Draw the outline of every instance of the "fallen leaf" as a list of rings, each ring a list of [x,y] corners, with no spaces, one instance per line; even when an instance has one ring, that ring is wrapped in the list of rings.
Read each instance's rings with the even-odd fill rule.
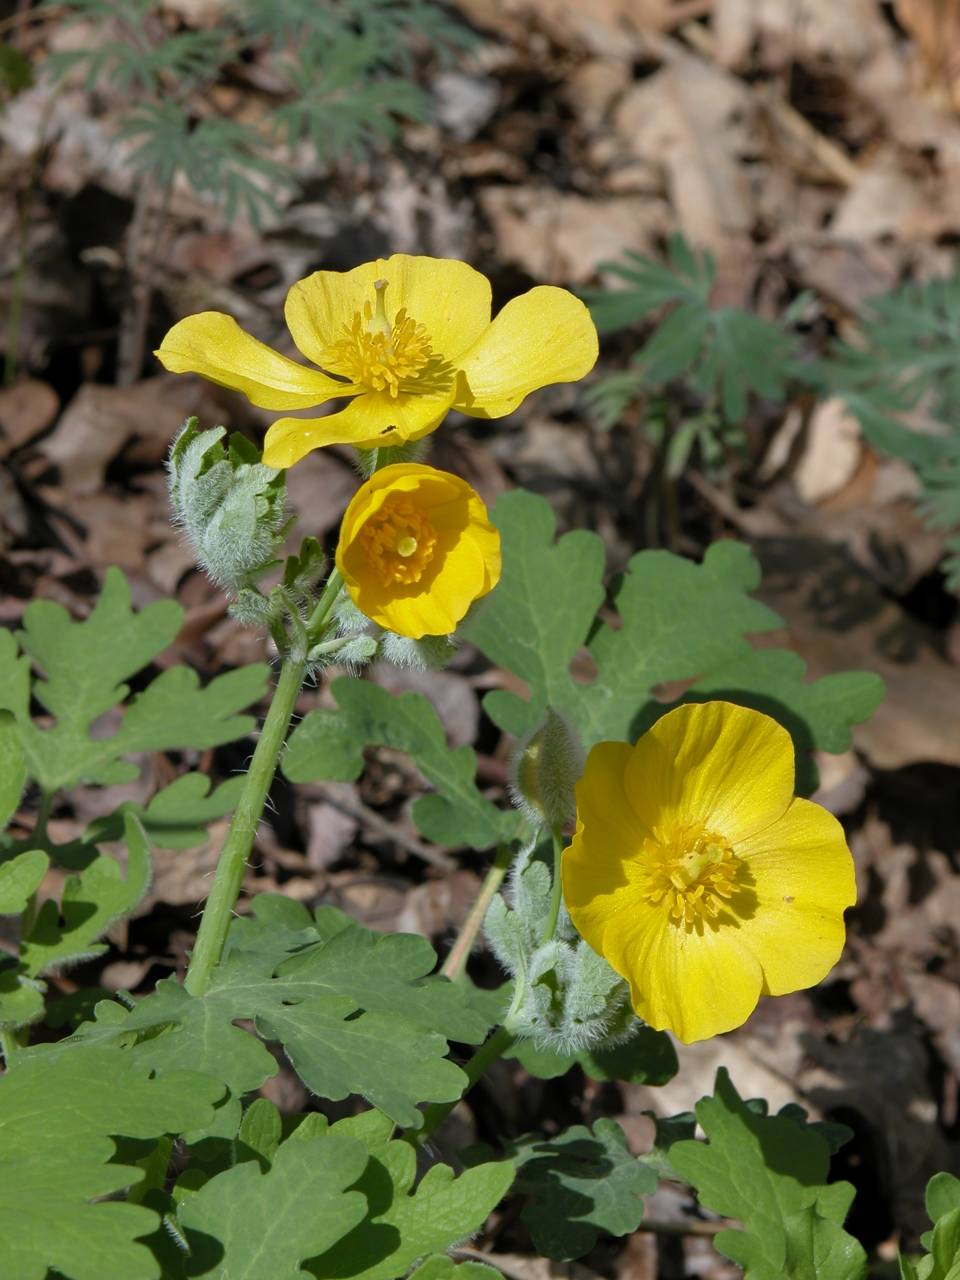
[[[813,505],[839,492],[851,479],[859,464],[862,452],[861,430],[859,422],[838,398],[831,398],[819,404],[812,414],[808,426],[803,452],[793,474],[794,482],[802,500]]]
[[[55,418],[59,408],[59,397],[49,384],[34,378],[20,378],[13,384],[0,389],[0,454],[4,455],[12,450],[17,449],[47,428]]]
[[[127,387],[116,387],[90,383],[82,385],[64,411],[54,431],[37,445],[46,458],[60,469],[62,487],[69,493],[79,495],[95,494],[102,489],[106,469],[129,441],[136,440],[138,459],[155,465],[163,459],[177,430],[186,417],[202,411],[205,391],[196,379],[165,375],[146,379]]]
[[[753,106],[747,86],[722,70],[671,46],[671,60],[664,68],[639,83],[623,97],[614,114],[614,131],[635,157],[662,165],[672,206],[684,234],[694,244],[707,246],[722,258],[730,254],[731,238],[747,234],[754,221],[751,191],[741,163],[742,154],[756,146],[752,139]]]
[[[650,253],[669,226],[669,209],[660,197],[620,196],[595,199],[556,191],[553,187],[518,186],[491,186],[479,192],[479,203],[492,224],[501,258],[517,264],[535,279],[578,284],[593,278],[600,263],[621,257],[625,250]]]

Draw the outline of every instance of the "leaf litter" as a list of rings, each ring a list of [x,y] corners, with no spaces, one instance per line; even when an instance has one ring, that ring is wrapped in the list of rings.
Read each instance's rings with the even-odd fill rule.
[[[149,337],[192,309],[227,309],[267,340],[278,340],[283,292],[298,275],[400,250],[462,256],[490,274],[500,300],[542,281],[592,289],[610,281],[605,265],[631,251],[661,258],[672,231],[717,258],[712,304],[748,308],[772,322],[806,290],[805,340],[852,333],[862,303],[904,281],[949,275],[960,221],[960,29],[956,6],[929,0],[831,2],[815,0],[607,0],[461,0],[452,7],[479,31],[479,43],[454,69],[424,58],[413,73],[437,110],[355,164],[293,156],[299,190],[285,194],[266,230],[225,224],[211,201],[174,189],[165,237],[138,265],[153,287]],[[664,546],[699,558],[709,541],[731,535],[749,544],[765,569],[760,599],[779,614],[812,676],[861,667],[883,675],[888,697],[823,782],[821,796],[846,822],[863,882],[844,962],[822,989],[769,1006],[721,1045],[737,1087],[863,1127],[859,1196],[878,1225],[872,1248],[924,1227],[915,1192],[925,1169],[949,1166],[960,1134],[959,854],[949,816],[959,789],[956,605],[939,571],[944,533],[919,524],[908,479],[829,403],[750,407],[746,450],[719,475],[683,476],[670,513],[657,504],[657,458],[641,414],[629,410],[613,431],[599,430],[568,391],[555,388],[494,432],[452,429],[438,440],[434,461],[464,472],[489,500],[518,483],[547,496],[565,528],[598,529],[614,571],[636,550]],[[160,469],[168,438],[190,412],[259,437],[263,416],[228,392],[164,377],[146,355],[131,386],[113,387],[135,187],[111,138],[119,102],[74,83],[54,100],[40,83],[21,91],[4,112],[2,176],[29,216],[17,377],[0,392],[0,536],[5,626],[17,628],[32,596],[63,603],[75,618],[88,617],[110,563],[125,567],[138,608],[174,594],[187,612],[174,653],[208,678],[269,655],[268,643],[237,628],[170,528]],[[247,887],[342,906],[369,926],[427,933],[443,952],[466,911],[486,862],[474,853],[439,859],[403,798],[423,777],[391,747],[370,746],[359,780],[275,786],[269,821],[248,872]],[[92,984],[119,972],[139,981],[181,968],[224,826],[215,819],[208,844],[159,853],[156,880],[125,935],[81,972]],[[503,803],[507,738],[477,707],[477,693],[507,682],[468,640],[440,683],[423,682],[448,745],[477,751],[476,783],[487,799]],[[594,1123],[603,1108],[572,1075],[546,1085],[512,1066],[497,1076],[504,1096],[469,1103],[482,1130],[485,1107],[532,1129],[558,1106],[566,1129]],[[636,1279],[733,1274],[701,1238],[659,1236],[590,1257]],[[304,529],[328,540],[352,489],[349,453],[332,449],[290,477]],[[716,1053],[686,1050],[683,1086],[619,1085],[614,1111],[629,1138],[645,1108],[674,1115],[711,1090]],[[502,1222],[479,1241],[510,1274],[536,1275],[517,1225]],[[255,65],[236,84],[216,86],[236,116],[255,115],[271,69]],[[33,16],[13,37],[34,62],[67,40],[53,17]],[[251,752],[250,740],[208,751],[199,764],[218,784],[235,775]],[[91,818],[89,792],[77,789],[53,819],[76,838]],[[9,302],[17,270],[15,209],[0,248],[0,290]],[[192,30],[217,18],[214,0],[181,0],[164,8]],[[150,778],[168,781],[183,763],[152,749],[138,757]],[[601,373],[623,369],[628,349],[618,337],[605,348]],[[298,711],[336,710],[331,692],[304,691]],[[392,690],[422,688],[393,672],[378,681]]]

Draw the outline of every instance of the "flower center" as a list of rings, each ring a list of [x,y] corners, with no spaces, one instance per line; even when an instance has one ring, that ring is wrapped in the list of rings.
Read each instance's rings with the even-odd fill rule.
[[[405,307],[399,310],[391,323],[386,315],[385,296],[388,285],[387,280],[377,280],[374,285],[376,297],[374,306],[368,301],[342,329],[342,336],[328,347],[322,358],[322,366],[347,377],[354,383],[376,391],[388,390],[391,397],[397,397],[406,381],[416,378],[434,357],[426,329],[408,316]]]
[[[664,839],[657,835],[645,842],[643,867],[637,883],[645,900],[653,905],[663,904],[677,925],[694,926],[715,918],[737,889],[737,876],[742,863],[725,839],[698,826],[685,826]]]
[[[419,581],[433,557],[437,542],[437,535],[428,517],[408,500],[399,498],[386,505],[367,521],[360,534],[360,541],[368,561],[384,586],[395,584],[413,584]]]

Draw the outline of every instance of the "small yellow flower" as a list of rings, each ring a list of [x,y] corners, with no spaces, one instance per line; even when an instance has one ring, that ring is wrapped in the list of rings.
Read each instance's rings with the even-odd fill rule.
[[[530,392],[553,383],[575,381],[590,371],[597,357],[597,333],[585,305],[564,289],[541,285],[510,301],[491,323],[491,288],[487,279],[462,261],[398,254],[344,272],[318,271],[293,285],[287,296],[284,316],[297,348],[316,368],[289,359],[244,332],[228,314],[207,311],[184,318],[170,329],[156,354],[166,369],[177,373],[192,372],[246,395],[253,404],[271,410],[309,409],[336,398],[351,397],[348,407],[322,418],[279,418],[266,433],[263,461],[272,468],[290,467],[313,449],[338,442],[369,448],[415,440],[433,431],[451,408],[477,418],[499,418],[513,411]]]
[[[335,560],[350,595],[359,610],[383,628],[413,639],[452,633],[473,602],[490,591],[499,581],[501,566],[499,533],[489,520],[482,500],[466,482],[454,475],[421,464],[401,463],[380,470],[361,486],[344,513]]]
[[[593,747],[577,789],[577,829],[562,862],[563,889],[570,916],[581,935],[629,982],[635,1011],[654,1028],[671,1030],[686,1043],[739,1027],[751,1015],[761,994],[779,995],[816,985],[839,959],[845,939],[843,913],[856,899],[853,863],[839,822],[821,806],[794,796],[794,753],[790,735],[772,717],[725,702],[684,705],[666,714],[633,746],[609,741]]]

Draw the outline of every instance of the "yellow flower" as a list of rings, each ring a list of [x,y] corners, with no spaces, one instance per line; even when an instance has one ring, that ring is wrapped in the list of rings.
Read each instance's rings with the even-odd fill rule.
[[[654,1028],[671,1030],[686,1043],[739,1027],[751,1015],[761,994],[779,995],[816,985],[839,959],[844,943],[843,910],[856,901],[853,863],[839,822],[821,806],[794,796],[794,754],[790,735],[776,721],[756,711],[723,702],[684,705],[666,714],[634,746],[610,741],[593,747],[577,790],[577,829],[562,862],[563,889],[570,916],[581,935],[629,982],[635,1011]]]
[[[380,470],[361,486],[344,513],[335,560],[350,595],[359,610],[383,628],[413,639],[452,633],[473,602],[490,591],[499,580],[501,567],[499,532],[488,520],[486,508],[477,493],[459,477],[421,464],[401,463]]]
[[[344,272],[318,271],[293,285],[287,296],[284,315],[296,347],[318,368],[311,368],[284,356],[244,332],[228,314],[202,311],[173,325],[156,354],[166,369],[177,373],[192,372],[246,395],[253,404],[271,410],[304,409],[341,397],[352,397],[346,408],[322,418],[279,418],[267,431],[263,459],[269,467],[288,468],[316,447],[343,442],[367,449],[415,440],[433,431],[451,408],[477,418],[499,418],[513,411],[530,392],[552,383],[575,381],[590,371],[597,357],[597,333],[585,305],[564,289],[541,285],[510,301],[491,323],[491,288],[487,279],[462,261],[398,254]]]

